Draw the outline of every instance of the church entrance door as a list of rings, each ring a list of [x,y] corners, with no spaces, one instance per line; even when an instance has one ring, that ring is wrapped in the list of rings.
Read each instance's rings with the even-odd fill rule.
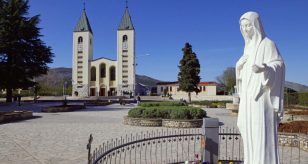
[[[106,96],[106,88],[100,88],[100,91],[99,96]]]
[[[96,89],[94,88],[90,88],[90,96],[97,96],[95,95]]]

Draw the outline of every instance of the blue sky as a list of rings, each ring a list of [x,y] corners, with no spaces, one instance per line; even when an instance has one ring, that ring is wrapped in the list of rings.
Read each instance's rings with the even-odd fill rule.
[[[137,74],[146,75],[160,80],[171,81],[177,80],[178,66],[182,53],[181,49],[187,41],[191,43],[201,65],[201,75],[202,81],[213,81],[228,67],[235,66],[236,61],[242,54],[244,43],[240,33],[238,20],[242,14],[248,11],[255,11],[259,13],[267,36],[276,43],[286,63],[286,80],[308,85],[308,1],[290,0],[277,0],[273,1],[259,0],[252,1],[242,0],[217,0],[213,1],[203,0],[128,0],[129,9],[136,32]],[[81,14],[83,7],[83,0],[30,0],[30,16],[40,14],[43,39],[47,45],[51,46],[55,55],[54,62],[50,67],[72,67],[72,32]],[[125,8],[125,0],[86,0],[86,11],[94,33],[94,59],[101,57],[116,59],[116,32]]]

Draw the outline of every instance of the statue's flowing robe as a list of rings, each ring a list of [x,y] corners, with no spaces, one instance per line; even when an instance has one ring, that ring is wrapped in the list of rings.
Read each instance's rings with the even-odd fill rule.
[[[279,117],[282,117],[283,109],[283,100],[284,76],[285,68],[284,63],[275,44],[268,38],[265,37],[256,45],[254,53],[242,56],[242,58],[246,57],[247,60],[241,69],[239,67],[237,62],[236,74],[238,82],[237,85],[240,97],[238,120],[237,124],[243,140],[244,150],[244,164],[279,164],[279,160],[277,134],[277,129],[279,122]],[[265,66],[265,71],[260,73],[254,73],[251,66],[256,65],[261,66]]]

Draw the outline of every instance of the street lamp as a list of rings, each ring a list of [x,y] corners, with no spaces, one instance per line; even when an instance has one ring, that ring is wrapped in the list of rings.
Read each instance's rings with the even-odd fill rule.
[[[63,96],[66,95],[67,81],[65,81],[63,85]]]

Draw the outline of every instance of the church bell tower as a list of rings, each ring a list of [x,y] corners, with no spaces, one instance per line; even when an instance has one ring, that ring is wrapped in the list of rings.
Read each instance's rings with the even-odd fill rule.
[[[89,96],[90,74],[91,61],[93,60],[93,35],[92,30],[85,10],[84,8],[81,16],[74,30],[73,35],[73,62],[72,69],[72,84],[73,88],[72,92],[73,96],[77,96],[84,97]]]
[[[117,69],[117,94],[118,96],[125,95],[135,95],[135,68],[136,64],[135,59],[135,30],[131,20],[127,5],[126,7],[120,23],[118,27],[117,34],[117,62],[118,60]]]

